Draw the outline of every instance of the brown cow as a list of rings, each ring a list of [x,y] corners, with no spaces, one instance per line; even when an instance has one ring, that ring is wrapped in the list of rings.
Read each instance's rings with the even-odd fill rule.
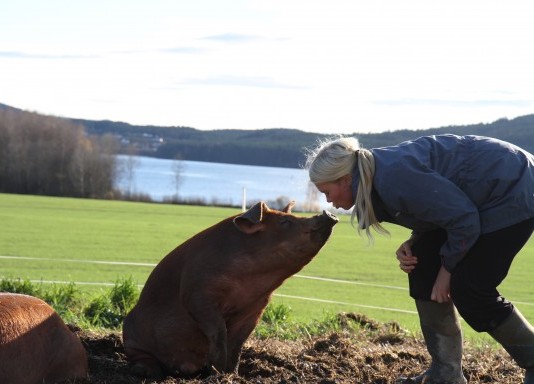
[[[80,340],[65,324],[53,308],[43,301],[37,298],[25,295],[8,293],[0,293],[0,384],[31,384],[54,383],[62,380],[74,378],[88,378],[88,364],[86,352]]]
[[[338,219],[328,212],[310,218],[298,217],[291,214],[292,202],[283,211],[271,210],[265,203],[260,202],[243,214],[228,218],[199,233],[176,248],[160,261],[149,277],[137,304],[125,319],[123,326],[124,347],[135,373],[142,376],[159,376],[164,373],[175,375],[192,375],[204,371],[232,372],[237,370],[242,346],[255,327],[273,292],[286,279],[296,273],[311,261],[328,239]]]

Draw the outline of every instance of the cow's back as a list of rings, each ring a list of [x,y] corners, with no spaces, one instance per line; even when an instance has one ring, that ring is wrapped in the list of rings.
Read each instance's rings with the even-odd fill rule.
[[[0,384],[18,384],[51,383],[70,378],[86,378],[88,373],[88,367],[86,351],[78,337],[70,331],[56,312],[42,300],[30,296],[5,293],[0,293]]]

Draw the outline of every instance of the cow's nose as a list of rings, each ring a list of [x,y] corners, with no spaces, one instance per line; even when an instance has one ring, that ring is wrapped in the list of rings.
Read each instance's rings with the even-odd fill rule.
[[[322,216],[330,220],[331,222],[336,223],[340,220],[335,216],[335,215],[328,211],[324,210],[323,209],[323,214]]]

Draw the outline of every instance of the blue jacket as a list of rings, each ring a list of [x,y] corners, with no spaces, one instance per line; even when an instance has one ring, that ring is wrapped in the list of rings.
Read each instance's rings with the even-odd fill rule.
[[[518,147],[496,139],[478,136],[438,135],[418,138],[395,146],[371,149],[375,162],[375,173],[373,181],[373,207],[378,220],[394,223],[412,229],[415,233],[441,228],[447,231],[448,239],[441,249],[443,264],[447,270],[451,271],[478,239],[479,235],[495,231],[534,217],[534,156]],[[356,168],[353,180],[353,191],[356,191],[359,176]]]

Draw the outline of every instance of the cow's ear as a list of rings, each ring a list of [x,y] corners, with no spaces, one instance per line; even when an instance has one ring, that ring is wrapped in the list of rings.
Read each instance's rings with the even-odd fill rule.
[[[263,228],[262,220],[264,213],[269,209],[264,202],[259,202],[252,207],[241,215],[235,217],[233,220],[234,225],[241,231],[245,233],[250,234],[257,232]]]
[[[290,201],[282,211],[282,212],[287,213],[291,213],[292,208],[295,206],[295,201]]]
[[[235,218],[234,220],[234,224],[240,231],[245,233],[248,234],[253,234],[257,232],[261,231],[264,225],[261,223],[253,223],[249,221],[246,219]]]

